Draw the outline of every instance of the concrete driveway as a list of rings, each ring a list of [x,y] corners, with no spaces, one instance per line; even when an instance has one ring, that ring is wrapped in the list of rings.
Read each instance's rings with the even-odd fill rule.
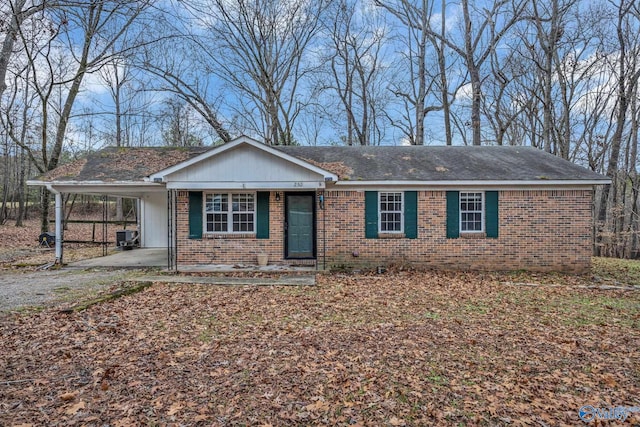
[[[137,249],[119,251],[115,254],[78,261],[68,264],[67,268],[118,268],[167,268],[168,262],[168,252],[166,248],[139,248]]]
[[[18,272],[12,271],[0,272],[0,312],[20,309],[25,307],[48,306],[76,300],[82,295],[86,295],[108,289],[116,283],[142,273],[129,270],[92,270],[63,269],[33,272]]]

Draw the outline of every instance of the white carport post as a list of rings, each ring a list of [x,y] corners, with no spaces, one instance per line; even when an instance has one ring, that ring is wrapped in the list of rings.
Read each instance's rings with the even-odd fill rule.
[[[55,195],[55,264],[62,265],[63,252],[62,239],[62,234],[63,230],[62,223],[64,214],[63,209],[62,194],[50,185],[46,188]]]
[[[61,265],[63,261],[62,259],[63,255],[62,246],[62,225],[63,211],[62,194],[59,192],[55,192],[55,250],[56,264]]]

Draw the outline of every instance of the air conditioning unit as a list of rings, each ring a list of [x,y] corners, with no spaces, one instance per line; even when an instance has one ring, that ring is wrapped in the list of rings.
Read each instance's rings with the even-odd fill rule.
[[[117,230],[116,233],[116,247],[124,249],[130,249],[138,245],[138,231],[134,230]]]

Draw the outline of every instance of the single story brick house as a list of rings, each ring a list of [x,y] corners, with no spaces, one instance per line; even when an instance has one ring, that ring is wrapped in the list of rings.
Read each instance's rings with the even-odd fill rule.
[[[259,255],[266,255],[270,264],[309,265],[323,269],[401,264],[429,268],[457,269],[562,271],[581,272],[589,268],[592,251],[592,198],[595,185],[609,184],[608,178],[535,148],[504,146],[386,146],[366,147],[268,146],[245,136],[220,146],[189,148],[106,148],[28,183],[47,187],[60,203],[60,193],[90,193],[137,198],[140,202],[140,230],[142,247],[168,247],[168,268],[178,270],[182,266],[243,263],[255,264]],[[57,226],[63,213],[57,204]]]

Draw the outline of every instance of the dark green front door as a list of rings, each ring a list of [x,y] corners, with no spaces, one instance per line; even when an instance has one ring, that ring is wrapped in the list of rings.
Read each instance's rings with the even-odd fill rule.
[[[315,195],[312,193],[287,193],[285,201],[285,252],[286,258],[311,258],[315,257],[315,213],[314,207]]]

